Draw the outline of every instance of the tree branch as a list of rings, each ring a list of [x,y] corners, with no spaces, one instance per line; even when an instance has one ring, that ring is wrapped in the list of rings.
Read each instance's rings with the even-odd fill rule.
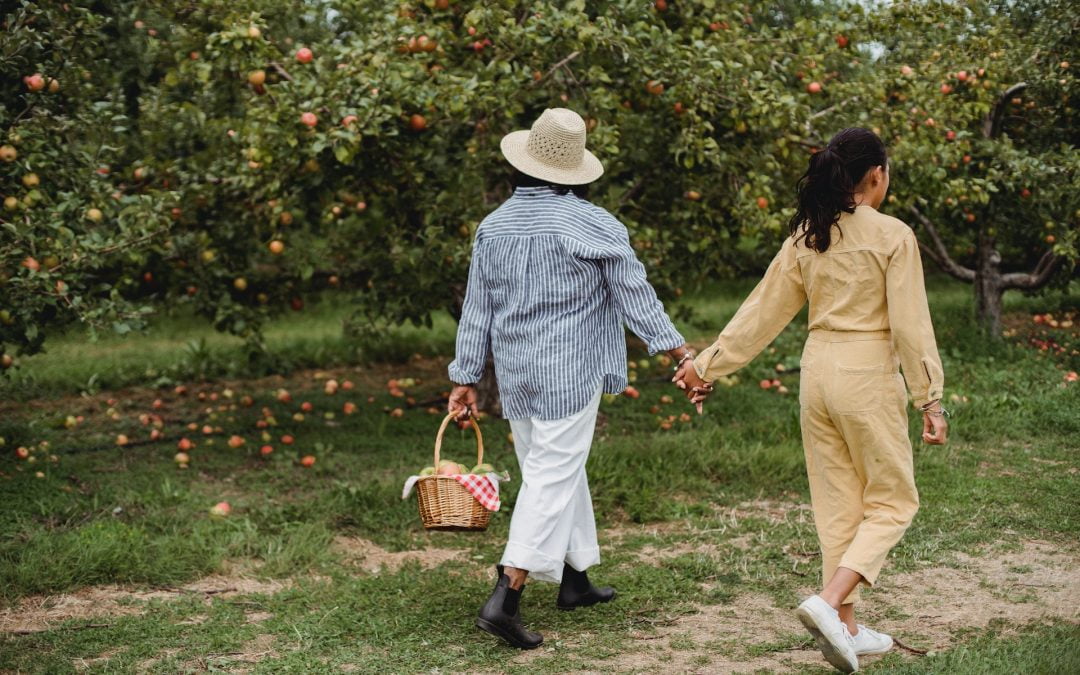
[[[281,77],[290,82],[294,81],[293,77],[289,74],[281,64],[277,62],[271,62],[270,65]]]
[[[932,241],[937,254],[931,258],[943,271],[960,280],[971,282],[975,280],[975,271],[965,267],[953,261],[933,222],[919,211],[914,205],[910,205],[909,209],[919,222],[924,226]]]
[[[805,131],[804,135],[809,138],[812,133],[812,127],[813,121],[820,117],[824,116],[838,109],[845,107],[858,99],[854,96],[812,114],[807,118],[804,129]]]
[[[551,67],[539,80],[535,80],[530,86],[535,86],[549,77],[556,71],[580,55],[580,51],[574,51]]]
[[[1009,87],[999,98],[984,120],[983,127],[983,133],[984,137],[991,139],[1000,135],[1003,118],[1007,106],[1009,102],[1015,95],[1028,87],[1028,83],[1020,82]]]
[[[1032,273],[1022,273],[1018,272],[1005,274],[1001,276],[1002,287],[1006,289],[1019,289],[1034,290],[1046,285],[1061,266],[1067,258],[1055,254],[1052,250],[1047,250],[1039,261]]]

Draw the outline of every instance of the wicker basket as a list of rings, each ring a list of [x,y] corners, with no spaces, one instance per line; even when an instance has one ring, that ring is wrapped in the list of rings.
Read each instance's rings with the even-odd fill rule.
[[[434,530],[456,530],[481,531],[487,528],[491,514],[474,496],[453,477],[435,475],[420,478],[417,485],[419,511],[425,529]],[[440,453],[444,432],[455,415],[447,415],[438,430],[434,450],[434,466],[437,470],[440,460]],[[483,463],[483,437],[475,419],[470,419],[477,438],[477,464]]]

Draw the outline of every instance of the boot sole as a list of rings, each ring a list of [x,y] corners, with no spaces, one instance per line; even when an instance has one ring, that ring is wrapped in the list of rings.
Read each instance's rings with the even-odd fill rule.
[[[597,601],[585,604],[569,605],[564,605],[556,604],[556,609],[563,611],[572,611],[580,607],[583,608],[605,603],[613,601],[617,597],[617,593],[613,593],[611,598],[604,600],[597,600]]]
[[[816,618],[812,613],[801,607],[796,611],[796,616],[813,637],[824,658],[835,668],[845,673],[858,672],[858,666],[852,667],[851,663],[845,654],[833,644],[818,626]]]
[[[492,623],[482,618],[477,618],[475,622],[476,627],[503,640],[511,646],[524,650],[529,650],[534,649],[542,645],[543,641],[533,644],[522,643],[516,640],[504,630]]]

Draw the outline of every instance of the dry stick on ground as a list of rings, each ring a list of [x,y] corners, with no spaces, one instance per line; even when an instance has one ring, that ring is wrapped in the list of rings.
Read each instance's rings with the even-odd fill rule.
[[[918,655],[927,655],[928,650],[911,647],[905,644],[898,639],[894,637],[893,640],[896,646],[911,653]]]
[[[29,635],[53,631],[74,631],[87,629],[111,627],[113,624],[83,624],[85,625],[63,627],[39,629],[22,629],[7,631],[3,631],[10,635]]]

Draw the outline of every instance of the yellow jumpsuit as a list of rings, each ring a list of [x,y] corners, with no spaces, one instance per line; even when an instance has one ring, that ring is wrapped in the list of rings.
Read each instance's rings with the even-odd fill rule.
[[[808,300],[809,304],[809,335],[802,355],[800,396],[801,426],[815,522],[822,550],[824,582],[842,565],[860,574],[869,586],[874,584],[889,550],[899,541],[918,509],[904,387],[904,379],[917,408],[942,397],[943,373],[930,318],[918,245],[913,231],[902,222],[862,204],[852,214],[842,213],[827,252],[818,253],[789,237],[764,276],[713,344],[694,360],[698,375],[708,381],[731,373],[748,363],[777,336]],[[856,602],[858,588],[844,602]]]

